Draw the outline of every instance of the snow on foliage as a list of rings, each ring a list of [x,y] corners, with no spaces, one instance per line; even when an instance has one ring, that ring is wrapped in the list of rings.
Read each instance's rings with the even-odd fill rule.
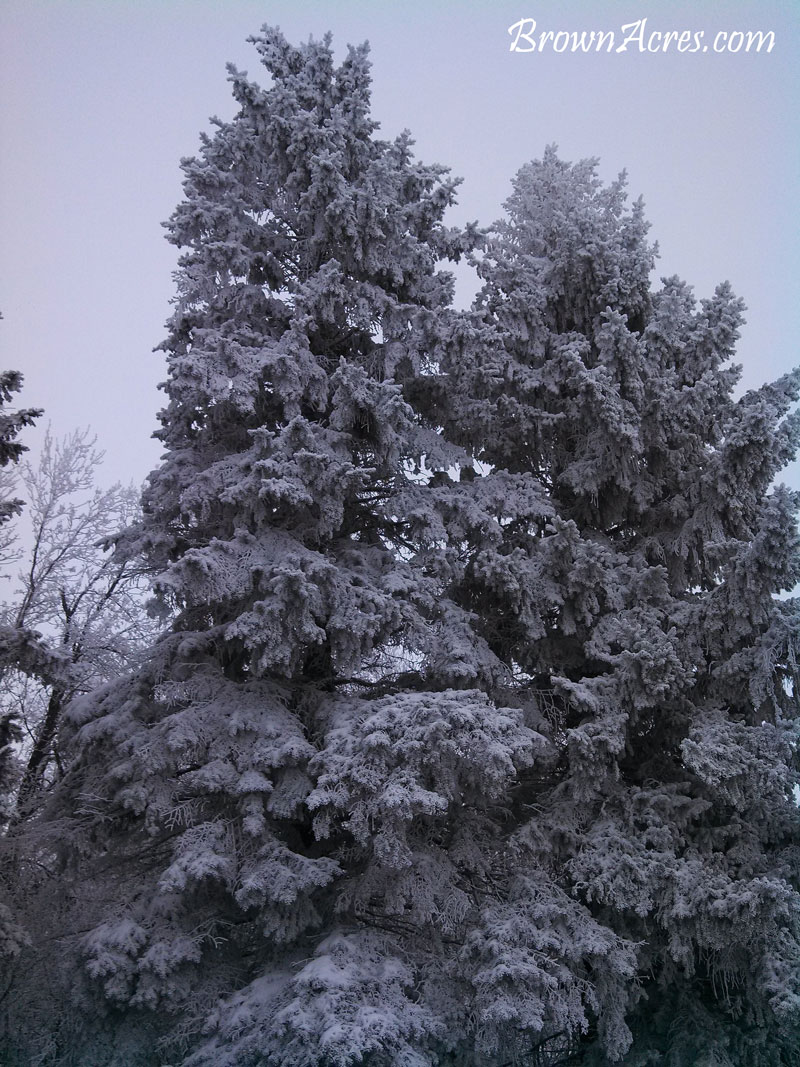
[[[369,64],[363,47],[335,67],[329,39],[295,48],[273,29],[253,39],[272,81],[265,90],[230,69],[239,115],[204,138],[197,156],[184,161],[185,197],[168,226],[181,255],[160,433],[167,454],[145,490],[143,520],[123,536],[121,552],[156,569],[155,595],[176,619],[139,669],[73,704],[70,715],[72,762],[47,817],[61,831],[57,850],[70,894],[57,973],[81,977],[55,1010],[80,1024],[45,1063],[203,1067],[486,1067],[542,1063],[789,1066],[800,1057],[796,762],[798,605],[775,596],[798,582],[797,495],[772,481],[797,448],[800,372],[735,400],[733,354],[743,307],[726,284],[700,304],[679,278],[650,285],[654,258],[641,203],[627,206],[624,176],[604,188],[592,160],[568,165],[552,148],[518,173],[504,219],[487,232],[448,230],[441,221],[456,188],[444,169],[415,162],[408,135],[382,142],[369,115]],[[451,309],[452,279],[437,264],[471,254],[483,284],[470,312]],[[36,1045],[16,1015],[8,1039],[17,1067]],[[45,950],[19,948],[35,974]]]

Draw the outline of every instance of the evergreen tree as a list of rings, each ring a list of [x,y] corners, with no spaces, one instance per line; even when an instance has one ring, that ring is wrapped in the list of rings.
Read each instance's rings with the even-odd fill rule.
[[[0,470],[0,558],[11,558],[14,538],[8,536],[4,528],[22,510],[23,502],[12,494],[14,486],[5,468],[17,463],[27,447],[16,438],[22,429],[32,425],[42,411],[38,409],[3,410],[22,387],[22,375],[15,371],[0,372]],[[13,747],[19,739],[19,725],[13,712],[5,712],[0,715],[0,827],[5,820],[7,799],[16,783],[17,765]],[[21,628],[0,625],[0,678],[5,666],[12,663],[38,661],[42,659],[34,636]]]
[[[38,409],[3,410],[22,387],[22,375],[15,371],[0,372],[0,467],[4,476],[6,467],[17,463],[27,448],[17,438],[20,430],[32,425],[42,411]],[[21,733],[17,717],[12,711],[0,713],[0,831],[4,825],[12,806],[11,797],[18,783],[20,768],[17,754]],[[18,627],[0,626],[0,679],[7,664],[38,662],[42,666],[46,659],[33,634]],[[0,882],[0,963],[5,964],[19,955],[27,940],[27,934],[17,921],[5,900]],[[22,510],[23,502],[11,494],[14,482],[5,477],[0,482],[0,553],[7,558],[12,544],[2,528]]]
[[[160,433],[168,454],[145,491],[143,521],[120,548],[160,570],[156,595],[177,619],[144,668],[77,705],[70,719],[80,729],[76,757],[39,832],[38,849],[62,855],[61,884],[71,886],[75,902],[46,923],[14,997],[25,1009],[7,1021],[7,1044],[22,1063],[46,1031],[52,1062],[136,1064],[196,1056],[217,1064],[269,1057],[286,1064],[373,1054],[386,1063],[442,1041],[442,1019],[416,995],[417,968],[408,964],[407,929],[435,979],[431,931],[453,929],[468,898],[451,879],[455,862],[479,873],[486,859],[470,838],[470,828],[494,846],[499,816],[488,810],[536,745],[517,708],[498,710],[478,684],[495,662],[463,610],[442,596],[442,579],[414,561],[408,491],[436,470],[471,461],[422,422],[404,400],[399,380],[423,373],[442,334],[453,282],[436,264],[472,246],[475,237],[441,225],[455,188],[443,169],[414,163],[407,133],[392,142],[378,140],[370,117],[367,49],[353,49],[335,69],[328,40],[293,49],[277,32],[267,31],[254,41],[273,80],[265,91],[231,69],[239,114],[204,140],[198,157],[184,162],[186,198],[169,223],[170,238],[183,249],[168,340],[168,399]],[[42,979],[45,948],[58,927],[66,957]],[[470,802],[457,841],[446,842],[448,808]],[[36,1019],[31,981],[48,990]],[[51,1006],[73,992],[79,1001],[58,1015]],[[78,969],[89,979],[72,991]]]
[[[0,466],[4,468],[18,462],[23,452],[27,450],[26,446],[16,439],[23,428],[33,425],[37,417],[42,413],[40,409],[19,409],[15,410],[0,410]],[[0,372],[0,409],[10,403],[14,395],[22,388],[23,376],[17,371]],[[4,524],[20,512],[23,502],[17,499],[8,499],[4,497],[0,502],[0,524]]]
[[[604,189],[590,160],[570,167],[552,150],[522,170],[479,266],[484,282],[471,326],[462,329],[431,407],[449,435],[492,468],[544,486],[554,514],[538,527],[520,524],[506,499],[500,538],[473,544],[462,570],[452,574],[460,603],[478,615],[486,641],[538,707],[537,726],[558,752],[549,771],[521,784],[505,847],[508,879],[466,941],[482,994],[479,1019],[501,1020],[510,1032],[532,1031],[537,1010],[545,1033],[568,1032],[583,1064],[607,1063],[773,1067],[800,1059],[796,757],[798,602],[776,599],[800,580],[796,515],[800,495],[772,482],[798,448],[800,421],[789,410],[800,393],[800,371],[735,399],[740,368],[729,364],[744,310],[726,283],[698,307],[687,285],[671,277],[654,293],[648,283],[655,250],[647,244],[641,203],[626,209],[624,176]]]
[[[770,484],[796,447],[797,374],[735,401],[731,358],[742,307],[725,286],[700,307],[676,278],[651,292],[652,253],[640,204],[627,210],[622,180],[604,190],[591,163],[568,167],[551,152],[524,170],[479,263],[485,285],[471,314],[448,311],[452,284],[436,263],[470,248],[476,237],[441,224],[455,187],[442,169],[414,163],[407,134],[391,144],[374,138],[366,50],[356,49],[335,69],[328,40],[294,49],[274,30],[254,39],[273,83],[264,91],[231,70],[240,111],[184,163],[186,197],[169,226],[183,253],[169,338],[164,465],[151,476],[142,524],[123,538],[122,554],[143,553],[160,571],[156,594],[177,618],[144,667],[73,706],[74,761],[41,829],[41,847],[60,858],[65,900],[49,1027],[20,1010],[7,1022],[10,1061],[113,1066],[180,1064],[184,1067],[497,1067],[510,1063],[790,1065],[797,1058],[797,810],[793,802],[795,607],[774,595],[797,582],[796,495]],[[25,958],[33,975],[52,943],[44,938]]]

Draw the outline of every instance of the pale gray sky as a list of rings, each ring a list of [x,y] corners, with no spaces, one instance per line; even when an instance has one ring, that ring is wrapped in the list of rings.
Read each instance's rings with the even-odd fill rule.
[[[19,368],[26,376],[24,404],[43,406],[56,434],[91,423],[107,456],[103,479],[141,480],[158,460],[158,447],[150,438],[161,399],[154,386],[164,377],[163,357],[150,351],[164,336],[175,255],[160,226],[180,199],[179,157],[193,153],[210,114],[234,114],[224,66],[229,59],[263,82],[258,55],[245,39],[264,23],[277,24],[293,42],[331,30],[339,57],[348,42],[371,41],[374,68],[374,115],[388,138],[410,127],[421,160],[444,163],[465,180],[451,221],[496,219],[515,171],[554,141],[565,159],[599,155],[606,180],[626,167],[632,196],[643,195],[661,255],[659,274],[681,274],[702,298],[727,277],[748,305],[748,323],[739,348],[748,386],[778,375],[798,361],[798,193],[800,189],[800,4],[797,0],[689,3],[647,0],[520,0],[509,2],[332,0],[0,0],[0,310],[0,368]],[[646,17],[648,31],[703,30],[709,47],[718,31],[774,30],[776,42],[771,54],[638,54],[510,54],[507,27],[524,16],[537,19],[537,30],[610,30]],[[465,278],[458,292],[466,300],[471,284]]]

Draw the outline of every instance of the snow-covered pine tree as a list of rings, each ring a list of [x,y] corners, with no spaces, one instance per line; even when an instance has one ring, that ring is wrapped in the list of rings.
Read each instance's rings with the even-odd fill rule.
[[[14,537],[7,534],[5,527],[22,510],[23,502],[14,495],[15,485],[6,468],[17,463],[28,447],[17,439],[21,429],[32,425],[41,413],[40,409],[7,410],[7,406],[22,387],[23,376],[17,371],[0,372],[0,559],[6,560],[13,557]],[[22,731],[17,717],[12,711],[0,714],[0,832],[4,828],[13,806],[11,799],[19,781],[21,768],[17,753]],[[7,666],[22,663],[31,666],[35,660],[41,668],[46,659],[34,635],[20,627],[0,626],[0,681]],[[27,940],[27,934],[16,919],[14,912],[7,902],[3,884],[0,877],[0,965],[5,972],[10,962],[19,955]]]
[[[64,910],[48,920],[17,973],[5,1038],[8,1061],[133,1067],[137,1064],[384,1064],[433,1062],[448,1048],[473,1044],[457,969],[440,989],[442,960],[459,950],[464,919],[492,879],[507,790],[545,741],[524,724],[521,707],[499,705],[487,691],[504,670],[425,554],[418,560],[410,531],[447,510],[481,526],[503,485],[455,499],[443,471],[472,464],[464,450],[449,446],[403,399],[400,382],[427,374],[446,334],[452,281],[436,264],[472,246],[475,237],[441,225],[455,188],[443,169],[414,163],[408,136],[381,142],[370,118],[367,50],[354,48],[336,69],[328,40],[295,48],[267,29],[254,42],[273,81],[265,91],[231,69],[239,113],[204,140],[198,157],[184,161],[186,198],[169,223],[170,238],[183,250],[168,340],[168,399],[159,434],[168,451],[144,495],[144,522],[120,544],[123,554],[142,553],[159,572],[156,593],[177,619],[144,667],[74,707],[75,758],[39,830],[37,859],[60,855]],[[536,516],[545,506],[538,491],[517,506]]]
[[[17,371],[0,372],[0,469],[19,462],[20,457],[28,448],[17,439],[20,432],[23,428],[33,425],[36,418],[42,414],[41,409],[29,409],[3,410],[11,401],[13,397],[22,387],[23,376]],[[0,524],[5,524],[22,509],[22,501],[15,499],[7,499],[5,493],[0,501]]]
[[[504,842],[503,878],[496,882],[463,946],[464,975],[478,992],[477,1026],[497,1027],[501,1046],[521,1053],[531,1031],[565,1034],[579,1064],[784,1067],[800,1061],[800,880],[796,792],[798,685],[795,662],[800,616],[797,601],[777,599],[800,581],[796,493],[772,482],[797,449],[800,371],[735,399],[739,368],[730,364],[744,308],[726,283],[698,306],[688,286],[672,277],[652,292],[649,281],[656,248],[648,246],[641,202],[627,209],[624,177],[603,188],[592,160],[569,166],[552,150],[522,169],[478,267],[485,282],[473,320],[455,333],[439,387],[416,394],[450,435],[494,473],[545,487],[553,515],[537,525],[518,521],[512,495],[498,502],[500,533],[466,542],[448,594],[480,619],[479,631],[537,710],[530,720],[558,752],[550,770],[521,777]]]
[[[40,409],[6,410],[7,406],[22,386],[23,376],[17,371],[0,372],[0,563],[14,557],[14,535],[7,532],[7,524],[22,510],[23,502],[14,495],[16,486],[7,468],[17,463],[28,447],[18,440],[19,431],[33,424],[42,413]],[[16,760],[13,746],[19,739],[19,725],[14,713],[5,713],[0,716],[0,827],[5,823],[7,798],[16,784]],[[0,625],[0,679],[5,666],[40,658],[35,637],[20,627]]]
[[[677,281],[652,295],[642,209],[626,212],[622,184],[603,191],[590,164],[569,169],[552,155],[524,171],[482,267],[487,284],[473,315],[446,314],[450,283],[435,264],[471,241],[441,227],[452,190],[441,170],[412,163],[407,137],[390,145],[373,138],[364,50],[334,70],[328,41],[295,49],[272,31],[255,40],[274,82],[265,92],[231,72],[241,112],[186,162],[186,200],[171,221],[171,237],[185,249],[170,334],[164,466],[151,477],[143,526],[125,541],[160,567],[159,594],[179,620],[143,669],[76,708],[76,759],[50,819],[63,850],[63,881],[83,920],[62,932],[64,984],[77,984],[78,1002],[50,1022],[44,1064],[210,1067],[466,1067],[573,1062],[784,1064],[792,1062],[796,889],[790,867],[797,815],[790,801],[792,612],[771,594],[794,581],[793,497],[768,485],[793,448],[793,425],[779,422],[797,391],[793,378],[734,403],[729,358],[741,309],[725,289],[698,310]],[[29,1062],[32,1045],[16,1019],[16,1063]],[[89,983],[74,983],[78,957]]]

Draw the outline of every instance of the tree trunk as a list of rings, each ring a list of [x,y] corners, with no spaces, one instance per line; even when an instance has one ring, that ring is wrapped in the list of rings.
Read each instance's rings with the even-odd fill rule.
[[[63,686],[53,686],[46,713],[36,737],[20,786],[17,804],[17,818],[18,820],[26,805],[33,797],[38,790],[47,764],[52,743],[54,739],[64,704],[65,690]]]

